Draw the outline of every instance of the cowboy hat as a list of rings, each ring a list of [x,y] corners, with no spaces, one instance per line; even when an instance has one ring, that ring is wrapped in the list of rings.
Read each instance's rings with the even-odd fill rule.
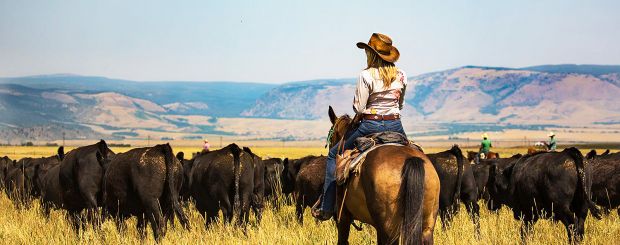
[[[488,134],[486,133],[485,133],[481,136],[484,138],[488,138]]]
[[[550,137],[555,136],[554,132],[549,132],[548,137]]]
[[[378,55],[383,60],[391,63],[395,63],[399,58],[400,54],[397,48],[392,45],[392,41],[390,37],[386,35],[378,33],[373,33],[370,38],[369,43],[358,42],[357,47],[361,49],[367,49],[372,51]]]

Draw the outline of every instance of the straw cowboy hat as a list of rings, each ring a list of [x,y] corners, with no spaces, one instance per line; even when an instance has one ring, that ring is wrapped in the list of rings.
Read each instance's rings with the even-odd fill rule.
[[[358,42],[357,47],[361,49],[368,49],[372,51],[378,55],[383,60],[391,63],[395,63],[399,58],[400,54],[397,48],[392,45],[392,41],[390,37],[386,35],[378,33],[373,33],[370,38],[369,43]]]
[[[554,132],[549,132],[548,137],[550,137],[555,136]]]
[[[488,138],[488,134],[486,133],[485,133],[481,136],[484,138]]]

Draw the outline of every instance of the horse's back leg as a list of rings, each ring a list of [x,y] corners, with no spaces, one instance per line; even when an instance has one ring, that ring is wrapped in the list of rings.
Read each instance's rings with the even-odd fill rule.
[[[438,215],[439,205],[440,183],[439,178],[432,164],[426,163],[424,167],[425,169],[425,174],[423,212],[423,244],[434,244],[434,239],[433,234],[436,221]]]

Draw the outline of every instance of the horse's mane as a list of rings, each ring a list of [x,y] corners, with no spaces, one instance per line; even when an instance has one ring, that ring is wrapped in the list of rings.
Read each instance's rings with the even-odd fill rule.
[[[334,124],[334,131],[337,132],[341,132],[345,133],[349,131],[351,129],[352,123],[352,119],[348,114],[344,114],[338,118]],[[342,131],[343,128],[346,131]]]
[[[329,142],[333,145],[334,145],[343,138],[343,136],[353,128],[353,122],[352,124],[353,119],[347,114],[344,114],[336,119],[332,127],[332,130],[330,136]]]

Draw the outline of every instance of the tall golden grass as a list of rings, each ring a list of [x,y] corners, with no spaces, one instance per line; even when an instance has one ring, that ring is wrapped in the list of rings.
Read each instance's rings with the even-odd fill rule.
[[[293,206],[284,206],[277,210],[268,205],[265,210],[262,222],[258,224],[252,219],[245,235],[242,229],[230,224],[218,222],[205,230],[204,220],[191,204],[184,209],[190,220],[192,226],[189,231],[182,228],[178,222],[174,227],[169,225],[167,235],[162,239],[162,244],[334,244],[337,240],[337,232],[333,221],[315,222],[309,214],[309,209],[305,213],[305,222],[302,226],[296,222]],[[151,230],[147,229],[148,235],[142,240],[135,227],[137,219],[133,218],[127,221],[127,230],[119,233],[114,222],[107,219],[98,230],[90,227],[76,235],[65,218],[65,212],[60,210],[53,211],[49,219],[42,217],[39,201],[35,200],[29,208],[16,209],[3,192],[0,196],[0,243],[7,244],[138,244],[146,243],[154,244]],[[451,226],[443,231],[438,220],[435,232],[435,243],[440,244],[518,244],[520,240],[519,232],[520,222],[514,219],[511,211],[505,207],[497,213],[491,213],[485,209],[484,203],[480,202],[481,208],[480,226],[481,230],[480,238],[475,236],[474,227],[463,206],[455,217]],[[618,244],[620,240],[620,218],[615,211],[600,220],[589,217],[586,222],[586,230],[584,244]],[[567,236],[563,224],[541,219],[534,227],[534,231],[527,241],[531,244],[567,244]],[[322,154],[325,150],[321,148],[255,148],[254,151],[261,156],[284,157],[296,158],[310,154]],[[375,232],[370,226],[364,224],[362,232],[352,229],[350,239],[351,244],[367,244],[376,243]],[[53,147],[26,148],[17,147],[13,157],[33,151],[40,151],[50,155],[57,149]],[[508,155],[526,151],[523,149],[500,149],[500,153]],[[180,151],[191,152],[197,150],[189,148],[175,148],[175,152]],[[128,149],[116,148],[117,153]],[[430,152],[442,149],[426,149]],[[1,150],[0,155],[7,155]]]

